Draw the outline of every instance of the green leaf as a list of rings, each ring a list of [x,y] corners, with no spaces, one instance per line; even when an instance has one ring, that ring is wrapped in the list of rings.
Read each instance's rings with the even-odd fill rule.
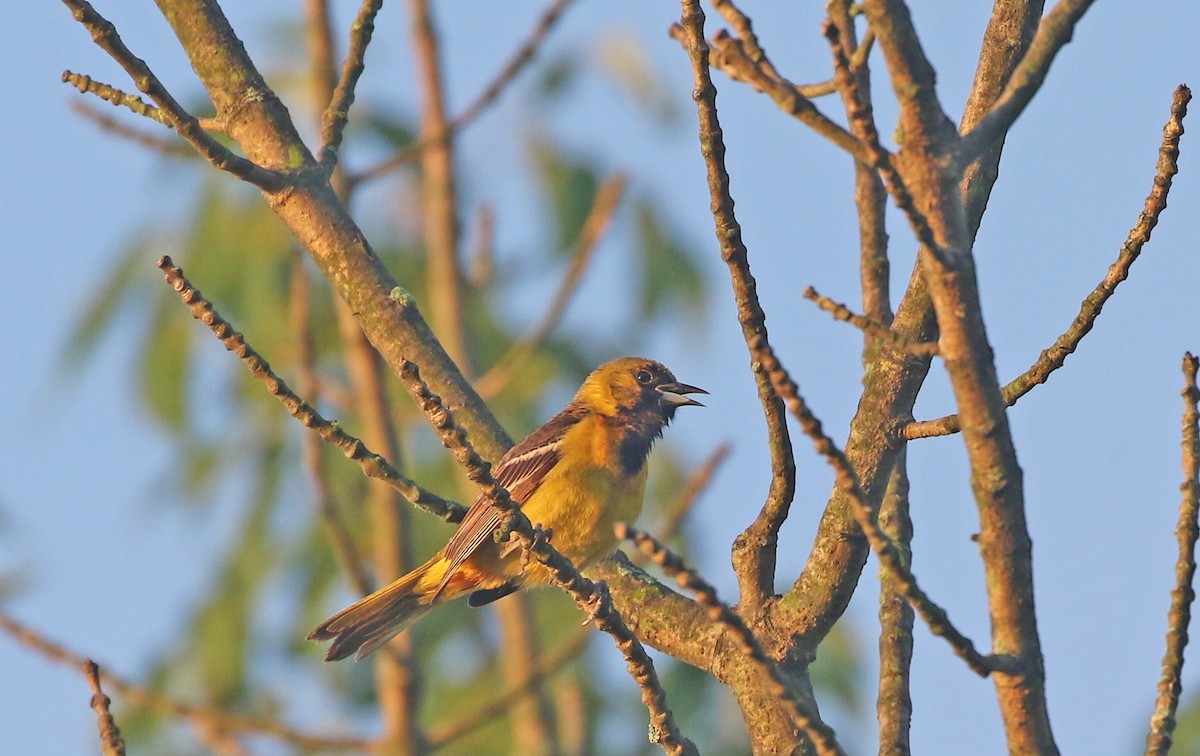
[[[148,331],[139,373],[144,400],[153,417],[176,432],[185,432],[189,426],[186,410],[190,406],[191,372],[191,346],[195,325],[190,317],[183,317],[173,291],[160,297],[154,309]]]
[[[554,248],[560,255],[565,255],[577,239],[582,226],[592,207],[599,184],[599,175],[597,170],[583,161],[571,158],[546,137],[538,137],[532,142],[531,151],[542,189],[554,212],[555,241]]]
[[[672,309],[672,305],[680,305],[689,313],[700,312],[704,298],[704,286],[698,267],[682,245],[669,231],[659,212],[649,200],[644,199],[637,204],[637,218],[638,247],[641,259],[640,316],[644,319],[652,318]]]

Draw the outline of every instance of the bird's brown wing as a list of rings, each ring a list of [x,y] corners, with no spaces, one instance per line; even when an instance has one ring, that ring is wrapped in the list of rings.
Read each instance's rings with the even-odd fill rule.
[[[512,500],[522,506],[538,489],[548,473],[560,460],[563,437],[584,415],[578,407],[569,406],[510,450],[502,459],[493,474],[497,482],[508,491]],[[486,540],[492,537],[502,520],[502,512],[481,495],[471,506],[445,548],[444,556],[449,562],[445,575],[434,594],[434,599],[443,590],[459,566]]]

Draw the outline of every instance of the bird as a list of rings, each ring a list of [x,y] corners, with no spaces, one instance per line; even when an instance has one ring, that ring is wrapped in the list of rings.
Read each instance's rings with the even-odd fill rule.
[[[643,505],[648,453],[680,406],[705,406],[688,395],[709,393],[679,381],[662,363],[642,357],[622,357],[595,368],[563,410],[506,452],[492,474],[532,523],[541,527],[554,547],[581,570],[614,552],[618,543],[613,527],[619,521],[635,521]],[[526,587],[550,583],[549,570],[535,560],[524,560],[514,540],[496,544],[493,537],[504,515],[483,495],[474,501],[445,547],[424,564],[330,617],[309,634],[310,641],[332,641],[324,659],[364,658],[440,604],[469,594],[468,605],[478,608]]]

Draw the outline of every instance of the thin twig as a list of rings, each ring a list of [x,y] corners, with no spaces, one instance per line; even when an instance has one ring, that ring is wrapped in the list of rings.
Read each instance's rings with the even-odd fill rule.
[[[1183,494],[1176,531],[1179,550],[1175,568],[1176,582],[1171,594],[1166,647],[1154,710],[1151,718],[1145,753],[1149,756],[1165,756],[1169,752],[1176,723],[1175,716],[1182,687],[1181,677],[1191,615],[1191,606],[1195,599],[1193,581],[1196,570],[1195,548],[1200,534],[1200,423],[1200,390],[1197,386],[1197,373],[1200,363],[1194,355],[1186,353],[1183,360],[1185,386],[1183,391],[1184,407],[1182,426],[1182,457],[1184,480],[1180,488]]]
[[[102,690],[98,665],[92,659],[86,659],[82,667],[92,693],[90,705],[97,715],[100,740],[103,756],[124,756],[126,752],[125,743],[110,711],[110,699]]]
[[[867,159],[861,162],[878,169],[886,187],[897,207],[903,212],[919,242],[937,255],[940,249],[930,225],[918,208],[902,177],[893,164],[892,155],[882,146],[876,125],[870,100],[857,94],[858,80],[841,40],[841,33],[836,24],[826,21],[823,32],[833,52],[835,76],[839,89],[847,93],[846,99],[848,116],[851,124],[851,133],[863,144]]]
[[[767,498],[757,517],[736,539],[732,556],[741,591],[741,610],[752,619],[759,614],[774,591],[778,533],[787,517],[795,490],[795,464],[783,406],[763,366],[763,355],[771,351],[763,310],[757,296],[756,283],[749,266],[748,254],[735,213],[725,161],[725,143],[717,112],[716,93],[709,71],[709,49],[704,37],[704,15],[697,0],[683,0],[680,35],[691,61],[699,124],[699,144],[705,162],[711,209],[722,258],[728,268],[737,309],[737,315],[750,356],[750,362],[767,426],[772,476]]]
[[[896,546],[880,528],[876,512],[869,507],[855,471],[843,453],[823,431],[821,423],[813,414],[799,393],[797,385],[779,362],[772,356],[766,368],[776,389],[813,443],[817,452],[826,458],[835,471],[837,487],[851,502],[855,519],[881,563],[891,572],[898,589],[913,605],[933,634],[943,637],[974,672],[985,678],[994,671],[1012,671],[1012,660],[994,655],[984,655],[977,651],[972,641],[957,630],[944,610],[930,599],[918,586],[915,576],[905,564]]]
[[[886,224],[887,192],[879,171],[859,161],[855,161],[855,182],[854,199],[858,218],[860,247],[860,275],[863,315],[888,327],[893,318],[890,293],[890,265]],[[850,76],[834,77],[852,135],[862,140],[878,139],[873,118],[869,68],[866,55],[872,45],[873,33],[868,26],[866,38],[859,44],[849,0],[829,0],[826,5],[831,24],[837,29],[842,54],[850,57]],[[879,342],[867,335],[864,340],[864,365],[868,365],[877,357]]]
[[[364,58],[374,30],[375,17],[382,5],[382,0],[363,0],[351,29],[349,47],[335,91],[322,117],[322,146],[319,152],[318,162],[326,172],[331,172],[337,161],[339,149],[349,117],[349,110],[355,100],[355,87],[365,67]]]
[[[1006,405],[1011,406],[1036,386],[1045,382],[1051,374],[1063,365],[1067,357],[1073,353],[1084,336],[1091,331],[1102,309],[1119,284],[1127,278],[1131,267],[1148,241],[1167,203],[1168,196],[1178,169],[1179,145],[1184,130],[1183,123],[1192,92],[1183,84],[1175,90],[1169,119],[1165,125],[1152,188],[1137,219],[1105,277],[1082,302],[1078,313],[1067,330],[1062,333],[1051,346],[1044,350],[1030,368],[1002,388],[1002,395]],[[904,437],[909,440],[954,434],[961,430],[961,422],[957,413],[940,418],[910,423],[904,429]]]
[[[971,163],[992,145],[1004,137],[1040,88],[1057,54],[1071,39],[1076,25],[1095,0],[1061,0],[1041,20],[1035,37],[998,98],[986,116],[972,129],[964,135],[959,145],[955,163],[961,168]]]
[[[469,478],[480,487],[481,495],[505,516],[494,538],[503,542],[511,535],[517,537],[525,551],[546,567],[553,581],[571,595],[599,629],[611,635],[626,660],[628,669],[641,690],[642,700],[650,713],[651,741],[657,743],[666,752],[674,754],[697,754],[696,747],[679,733],[652,661],[638,639],[629,629],[614,606],[606,585],[583,577],[569,560],[554,548],[540,528],[533,526],[505,489],[491,476],[490,467],[473,448],[465,431],[455,423],[452,413],[422,379],[417,365],[409,361],[402,365],[400,377],[419,404],[444,445],[464,468]]]
[[[723,30],[719,30],[714,36],[712,42],[712,66],[720,70],[732,79],[747,84],[771,97],[778,107],[810,127],[813,131],[829,140],[863,162],[869,162],[865,146],[844,128],[823,114],[797,85],[785,79],[773,77],[750,57],[742,40],[733,37]],[[688,49],[691,45],[684,28],[676,23],[670,30],[670,34]]]
[[[145,117],[162,125],[171,127],[171,122],[160,109],[144,101],[137,95],[126,93],[118,88],[96,80],[88,75],[76,73],[69,70],[64,70],[60,81],[71,85],[83,94],[91,94],[117,107],[123,107],[138,115]]]
[[[165,114],[171,126],[194,146],[214,167],[232,174],[267,191],[279,190],[285,183],[285,176],[275,171],[269,170],[235,154],[206,132],[198,119],[186,111],[166,89],[143,61],[132,53],[124,44],[113,25],[93,9],[86,0],[62,0],[72,11],[75,19],[88,29],[94,42],[111,56],[131,77],[139,91],[147,95]]]
[[[81,93],[92,94],[116,107],[124,107],[136,114],[145,117],[169,128],[175,128],[163,110],[146,102],[136,95],[130,94],[110,85],[98,81],[87,75],[65,70],[61,78],[62,82],[72,85]],[[223,126],[216,118],[196,118],[197,123],[206,131],[223,132]]]
[[[272,372],[269,365],[215,309],[185,277],[182,270],[174,265],[170,257],[164,255],[157,263],[167,280],[188,307],[194,317],[209,327],[229,351],[234,352],[247,367],[288,410],[290,414],[325,440],[342,450],[347,457],[356,462],[367,476],[384,480],[415,506],[448,522],[460,521],[466,508],[436,495],[403,476],[382,457],[372,451],[360,440],[342,430],[337,423],[326,420],[310,405],[293,392],[286,383]]]
[[[778,666],[766,654],[757,638],[739,615],[717,597],[715,589],[696,572],[688,568],[682,559],[653,537],[620,521],[616,526],[617,537],[622,540],[628,539],[685,589],[694,593],[698,602],[705,607],[710,618],[728,628],[731,636],[742,652],[759,671],[764,678],[771,693],[789,714],[795,726],[804,732],[812,741],[818,754],[845,754],[838,742],[834,731],[789,688]]]
[[[256,717],[239,714],[213,707],[181,702],[121,678],[104,667],[99,667],[99,676],[109,688],[132,704],[148,707],[163,715],[185,719],[199,730],[221,729],[270,736],[303,751],[374,751],[374,743],[369,739],[318,735],[296,731],[285,726],[279,717]],[[0,611],[0,628],[20,643],[55,662],[79,668],[83,667],[87,659],[46,638],[36,631]]]
[[[814,301],[822,310],[831,314],[835,320],[848,322],[862,330],[868,335],[885,342],[894,348],[922,358],[929,358],[938,354],[937,344],[932,342],[915,342],[892,330],[888,326],[866,317],[855,314],[842,304],[819,294],[813,287],[809,286],[803,293],[804,298]]]
[[[598,243],[609,226],[614,213],[622,198],[627,181],[627,174],[618,173],[605,179],[597,190],[592,206],[582,226],[565,274],[540,321],[485,374],[476,383],[477,392],[487,401],[504,391],[525,364],[559,326],[564,311],[577,290]]]
[[[538,49],[560,17],[573,0],[556,0],[541,16],[529,35],[519,48],[475,99],[458,115],[448,121],[442,131],[422,137],[388,158],[351,178],[352,185],[373,180],[410,162],[429,146],[449,138],[470,124],[491,105],[534,57]]]

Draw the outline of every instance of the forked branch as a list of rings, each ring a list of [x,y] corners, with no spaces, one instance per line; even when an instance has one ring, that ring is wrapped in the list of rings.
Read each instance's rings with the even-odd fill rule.
[[[1192,93],[1186,85],[1180,85],[1174,92],[1170,116],[1165,125],[1151,190],[1145,201],[1143,209],[1104,278],[1082,302],[1078,313],[1067,330],[1062,333],[1051,346],[1044,350],[1030,368],[1002,388],[1004,403],[1010,407],[1036,386],[1045,382],[1053,372],[1063,366],[1067,357],[1075,351],[1081,341],[1092,329],[1104,306],[1114,293],[1118,285],[1128,278],[1130,268],[1140,255],[1167,204],[1168,196],[1178,169],[1179,146],[1184,130],[1183,122]],[[905,439],[914,439],[953,434],[962,430],[959,416],[955,414],[936,419],[910,423],[904,430]]]

